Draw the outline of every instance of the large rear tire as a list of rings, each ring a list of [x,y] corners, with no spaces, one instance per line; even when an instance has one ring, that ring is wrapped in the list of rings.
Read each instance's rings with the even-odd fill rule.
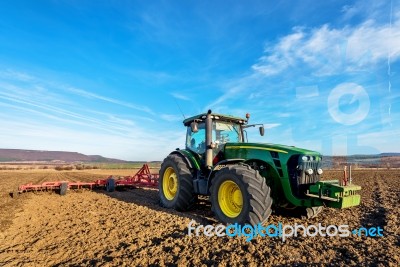
[[[179,211],[185,211],[190,209],[196,202],[197,197],[194,192],[193,183],[193,179],[191,171],[189,167],[182,157],[178,155],[173,154],[166,157],[161,166],[159,174],[159,194],[161,206],[175,209]]]
[[[271,191],[264,178],[258,172],[247,165],[234,165],[223,168],[219,171],[212,181],[211,190],[211,201],[212,209],[218,219],[224,223],[234,223],[255,225],[259,223],[264,224],[267,220],[271,213],[272,202]]]

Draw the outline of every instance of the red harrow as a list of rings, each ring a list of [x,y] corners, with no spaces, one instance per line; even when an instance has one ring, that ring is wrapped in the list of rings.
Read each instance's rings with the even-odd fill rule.
[[[131,176],[118,177],[110,176],[106,179],[101,180],[97,180],[93,182],[73,182],[65,181],[45,182],[41,184],[35,185],[31,183],[19,186],[18,191],[12,193],[12,197],[16,197],[18,194],[26,192],[49,191],[58,191],[61,195],[65,195],[68,189],[80,189],[84,188],[92,190],[94,189],[103,188],[110,192],[114,191],[116,188],[131,187],[142,187],[157,188],[159,175],[157,174],[151,174],[150,170],[147,164],[144,164],[143,166],[135,175]]]

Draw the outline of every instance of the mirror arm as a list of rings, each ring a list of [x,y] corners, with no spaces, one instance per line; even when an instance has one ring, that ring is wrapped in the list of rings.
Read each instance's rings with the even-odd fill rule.
[[[243,126],[241,127],[246,128],[258,126],[264,126],[264,124],[252,124],[250,125],[246,125]]]

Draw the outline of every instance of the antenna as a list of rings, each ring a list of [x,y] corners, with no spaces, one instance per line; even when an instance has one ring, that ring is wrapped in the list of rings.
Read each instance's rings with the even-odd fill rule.
[[[182,110],[179,105],[175,97],[174,100],[183,117],[185,120],[186,118],[183,112],[182,111]]]

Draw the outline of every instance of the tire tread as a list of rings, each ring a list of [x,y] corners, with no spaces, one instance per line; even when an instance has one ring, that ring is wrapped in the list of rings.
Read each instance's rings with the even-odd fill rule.
[[[218,172],[214,178],[211,183],[211,196],[216,196],[217,194],[215,186],[216,182],[216,178],[220,176],[229,174],[233,174],[243,181],[245,185],[246,189],[245,195],[244,197],[248,198],[250,204],[250,208],[249,212],[246,216],[245,221],[239,223],[248,223],[252,225],[259,223],[265,224],[272,211],[272,202],[271,191],[265,180],[256,170],[252,169],[249,165],[242,164],[240,165],[234,165],[228,166]],[[219,215],[215,205],[217,205],[216,200],[212,200],[212,210],[217,216],[220,220],[224,220]]]
[[[179,211],[185,211],[190,209],[196,204],[197,197],[194,193],[193,182],[192,174],[189,167],[180,155],[171,154],[162,162],[160,170],[160,178],[163,174],[162,171],[168,167],[174,167],[170,165],[175,165],[177,169],[177,173],[180,185],[177,194],[177,198],[172,207],[169,203],[163,202],[165,201],[161,195],[162,193],[162,181],[159,182],[160,205],[169,208],[173,208]]]

